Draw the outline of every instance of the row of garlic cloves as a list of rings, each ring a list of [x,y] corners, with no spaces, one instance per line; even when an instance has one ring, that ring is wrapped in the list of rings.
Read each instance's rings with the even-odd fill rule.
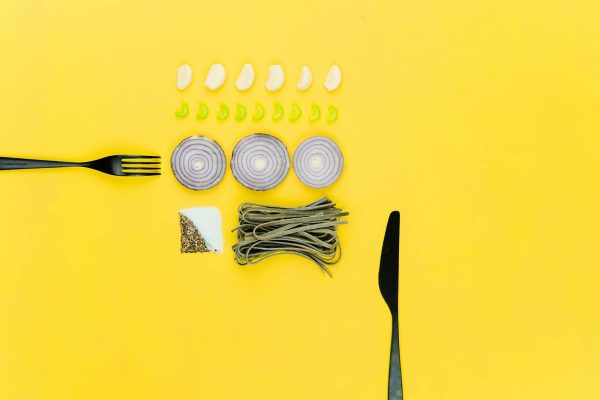
[[[220,89],[225,83],[227,75],[225,68],[222,64],[213,64],[209,70],[204,82],[205,87],[212,91]],[[271,65],[268,69],[268,73],[265,85],[268,92],[275,92],[281,89],[285,83],[285,73],[282,65]],[[245,91],[250,89],[254,85],[255,77],[254,67],[250,64],[245,64],[241,70],[235,82],[235,85],[238,91]],[[338,65],[332,65],[324,82],[324,86],[327,91],[332,92],[336,90],[340,87],[342,80],[342,74]],[[189,87],[192,81],[193,73],[191,66],[188,64],[183,64],[177,70],[177,89],[184,90]],[[311,69],[307,66],[301,66],[299,77],[296,87],[298,91],[306,91],[312,86],[313,78]]]

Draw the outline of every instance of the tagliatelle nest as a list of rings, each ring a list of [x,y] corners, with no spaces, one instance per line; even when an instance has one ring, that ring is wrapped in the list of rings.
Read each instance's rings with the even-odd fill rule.
[[[283,254],[290,254],[302,256],[314,262],[325,272],[332,276],[327,266],[339,262],[341,255],[341,249],[338,237],[338,226],[348,222],[340,218],[349,214],[336,207],[328,198],[323,198],[315,202],[301,207],[281,207],[249,203],[242,203],[239,208],[239,225],[232,231],[237,232],[238,242],[232,247],[238,264],[243,265],[254,264],[273,256]]]

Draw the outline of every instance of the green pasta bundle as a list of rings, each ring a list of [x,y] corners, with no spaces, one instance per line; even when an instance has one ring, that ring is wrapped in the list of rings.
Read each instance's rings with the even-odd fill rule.
[[[235,254],[236,262],[240,265],[254,264],[273,256],[283,254],[291,254],[304,257],[314,262],[326,273],[332,276],[327,266],[337,263],[341,257],[341,249],[338,237],[338,226],[348,222],[340,218],[349,214],[336,207],[335,203],[324,197],[308,205],[299,207],[282,207],[249,203],[242,203],[238,209],[239,217],[239,225],[232,231],[237,233],[238,242],[232,247]]]

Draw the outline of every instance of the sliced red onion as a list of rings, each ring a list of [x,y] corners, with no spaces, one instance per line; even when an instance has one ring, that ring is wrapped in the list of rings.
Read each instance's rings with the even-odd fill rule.
[[[240,184],[252,190],[262,191],[271,189],[281,183],[288,173],[290,166],[290,158],[286,147],[280,140],[271,135],[258,133],[247,136],[240,140],[236,145],[233,151],[231,162],[231,167],[233,174]]]
[[[321,136],[314,136],[302,142],[294,153],[293,163],[296,176],[306,185],[315,188],[323,188],[329,186],[338,179],[342,171],[344,159],[342,154],[337,144],[327,137]]]
[[[177,146],[172,155],[171,160],[171,166],[175,176],[182,185],[193,190],[203,190],[208,189],[218,184],[222,179],[224,175],[226,167],[226,161],[225,154],[221,147],[214,141],[208,137],[200,136],[192,136],[185,139]]]

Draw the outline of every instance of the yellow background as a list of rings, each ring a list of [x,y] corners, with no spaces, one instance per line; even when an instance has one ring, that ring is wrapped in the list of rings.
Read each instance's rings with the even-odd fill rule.
[[[121,179],[86,170],[0,172],[0,399],[13,400],[121,399],[386,399],[390,317],[377,288],[378,259],[387,216],[394,208],[402,212],[400,323],[405,399],[600,399],[600,251],[598,246],[600,129],[600,5],[597,1],[515,0],[294,1],[4,1],[0,7],[0,155],[79,160],[126,152],[157,153],[164,157],[164,174],[156,179]],[[250,268],[236,267],[228,249],[224,255],[179,255],[178,209],[195,206],[218,206],[223,214],[226,248],[232,245],[237,205],[244,200],[299,206],[325,194],[351,212],[350,224],[340,231],[345,254],[331,279],[303,260],[284,256]],[[200,194],[180,187],[167,165],[172,149],[187,135],[199,133],[214,137],[229,155],[237,140],[254,131],[274,132],[293,151],[304,137],[325,132],[339,143],[347,162],[341,179],[328,190],[311,190],[301,185],[292,172],[281,186],[267,193],[253,193],[237,184],[229,170],[220,186]],[[289,103],[335,105],[341,110],[339,123],[215,122],[216,105],[255,104]],[[230,73],[225,89],[209,95],[201,84],[209,65],[221,61]],[[267,94],[263,88],[267,65],[281,62],[289,76],[288,84],[279,94]],[[173,115],[183,99],[195,106],[202,99],[212,107],[210,121],[178,120]],[[238,94],[232,84],[244,61],[254,63],[259,80],[251,92]],[[331,63],[340,64],[346,81],[337,93],[327,94],[320,85]],[[175,89],[175,68],[186,61],[195,69],[194,85],[182,94]],[[312,90],[299,95],[293,85],[302,64],[310,65],[316,78]]]

